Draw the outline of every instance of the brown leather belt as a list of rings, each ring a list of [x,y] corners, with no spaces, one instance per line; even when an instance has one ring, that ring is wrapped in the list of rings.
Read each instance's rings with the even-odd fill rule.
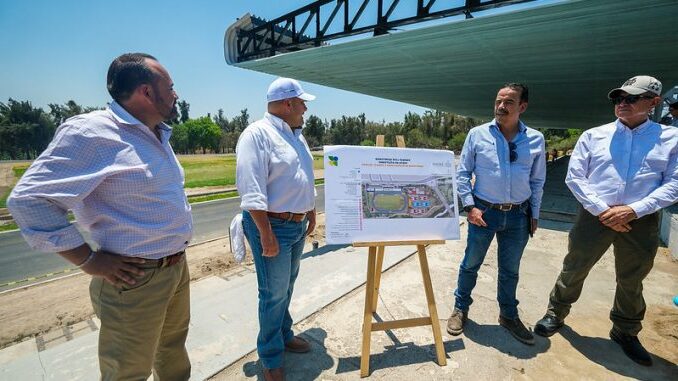
[[[283,212],[279,213],[273,212],[267,212],[268,216],[271,217],[288,221],[296,222],[297,223],[302,222],[306,215],[306,213],[299,213]]]
[[[145,259],[145,263],[138,267],[152,268],[156,268],[169,267],[181,262],[185,257],[185,251],[183,251],[158,259]]]

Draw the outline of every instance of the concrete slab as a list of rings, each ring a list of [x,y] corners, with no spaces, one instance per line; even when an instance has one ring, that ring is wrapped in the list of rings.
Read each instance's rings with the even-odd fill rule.
[[[0,380],[13,380],[17,374],[21,374],[23,380],[31,381],[34,380],[43,380],[43,373],[36,344],[34,340],[27,340],[17,344],[0,350]]]
[[[498,309],[496,298],[497,261],[494,243],[480,271],[468,322],[462,335],[453,337],[445,332],[445,324],[453,305],[453,294],[465,242],[452,241],[443,246],[433,246],[428,249],[428,258],[448,363],[444,368],[436,364],[431,329],[421,327],[373,333],[371,344],[370,379],[391,380],[542,380],[602,379],[607,380],[678,380],[678,310],[669,303],[678,286],[678,263],[672,262],[666,251],[660,252],[655,263],[655,267],[644,283],[647,311],[640,339],[653,355],[654,367],[643,367],[631,362],[608,336],[611,323],[608,318],[615,290],[614,257],[609,251],[594,268],[586,282],[581,298],[574,306],[561,332],[550,338],[537,337],[535,346],[527,346],[518,342],[498,324]],[[357,380],[359,376],[364,287],[361,287],[298,324],[297,329],[312,342],[313,350],[310,354],[287,354],[285,360],[287,380]],[[550,222],[549,227],[559,230],[540,229],[528,245],[523,258],[518,292],[520,316],[529,328],[545,313],[549,293],[559,272],[567,247],[567,232],[569,224]],[[376,319],[387,320],[420,316],[427,312],[417,258],[412,256],[384,274]],[[252,353],[212,377],[213,381],[261,379],[261,372],[256,353]]]
[[[48,349],[39,353],[40,359],[43,366],[44,376],[44,380],[67,380],[80,381],[95,380],[99,379],[99,372],[97,352],[98,344],[98,332],[92,332]]]
[[[192,316],[187,345],[193,368],[192,380],[206,379],[254,350],[258,328],[257,313],[257,290],[256,275],[252,268],[246,268],[238,274],[228,277],[208,277],[191,285],[191,306]],[[0,380],[97,380],[99,376],[97,354],[98,331],[86,332],[88,326],[97,329],[98,320],[89,324],[81,324],[72,329],[54,331],[45,337],[49,343],[39,350],[34,339],[0,350]],[[304,254],[301,271],[295,288],[295,295],[291,307],[291,312],[296,321],[300,321],[357,288],[364,282],[367,259],[367,249],[338,246],[327,246]],[[387,250],[384,262],[384,270],[388,269],[414,252],[414,248],[400,247]]]
[[[187,345],[193,366],[192,379],[201,380],[209,377],[256,349],[256,338],[258,331],[256,273],[251,273],[245,276],[226,281],[220,278],[213,277],[199,281],[192,286],[192,320]],[[367,249],[355,249],[351,247],[328,246],[305,254],[295,288],[295,294],[291,306],[291,313],[295,321],[300,321],[364,283],[367,263]],[[414,248],[400,247],[388,251],[384,261],[385,270],[412,253]]]

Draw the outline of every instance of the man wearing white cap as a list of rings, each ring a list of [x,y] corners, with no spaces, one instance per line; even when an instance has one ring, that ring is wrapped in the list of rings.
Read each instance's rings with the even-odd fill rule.
[[[641,365],[650,366],[653,360],[637,338],[646,309],[642,291],[642,282],[651,270],[658,245],[658,211],[678,201],[678,129],[649,121],[648,112],[661,103],[661,84],[657,79],[647,76],[636,76],[626,81],[622,86],[609,92],[618,119],[614,122],[585,131],[579,139],[572,154],[565,182],[582,206],[569,236],[568,253],[564,260],[563,268],[551,293],[547,314],[535,325],[535,333],[544,336],[551,336],[563,325],[572,305],[580,296],[584,282],[589,272],[610,246],[614,246],[616,277],[616,293],[610,317],[613,323],[610,338],[619,344],[627,356]]]
[[[316,99],[313,95],[306,93],[295,79],[278,78],[269,85],[267,95],[268,109],[263,118],[249,125],[240,136],[236,149],[236,184],[241,200],[245,235],[252,249],[257,275],[259,295],[258,313],[260,329],[257,341],[257,349],[266,380],[284,380],[283,355],[285,350],[299,353],[308,352],[311,346],[306,340],[294,334],[291,328],[293,323],[288,309],[299,269],[305,238],[315,228],[315,194],[312,156],[307,143],[301,133],[304,113],[307,109],[304,102]]]

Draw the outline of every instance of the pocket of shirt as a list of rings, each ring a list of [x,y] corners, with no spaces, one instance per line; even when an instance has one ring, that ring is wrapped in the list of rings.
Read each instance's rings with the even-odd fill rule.
[[[641,167],[641,173],[650,172],[657,173],[657,174],[665,172],[668,165],[668,155],[663,156],[655,154],[650,153],[646,157]]]
[[[498,159],[496,150],[492,149],[495,147],[489,148],[483,147],[476,150],[475,160],[476,166],[485,169],[495,170],[498,169],[498,165],[499,159]]]

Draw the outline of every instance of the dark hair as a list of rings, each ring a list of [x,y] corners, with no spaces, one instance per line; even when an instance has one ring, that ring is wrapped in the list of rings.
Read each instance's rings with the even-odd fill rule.
[[[116,58],[109,67],[107,75],[107,89],[112,98],[117,102],[127,101],[137,87],[143,84],[151,84],[155,81],[156,73],[146,64],[146,59],[156,60],[153,56],[143,53],[126,53]]]
[[[509,88],[515,91],[519,91],[520,93],[520,101],[523,102],[528,102],[529,98],[529,90],[527,86],[523,84],[519,83],[507,83],[503,85],[502,89],[505,88]]]

